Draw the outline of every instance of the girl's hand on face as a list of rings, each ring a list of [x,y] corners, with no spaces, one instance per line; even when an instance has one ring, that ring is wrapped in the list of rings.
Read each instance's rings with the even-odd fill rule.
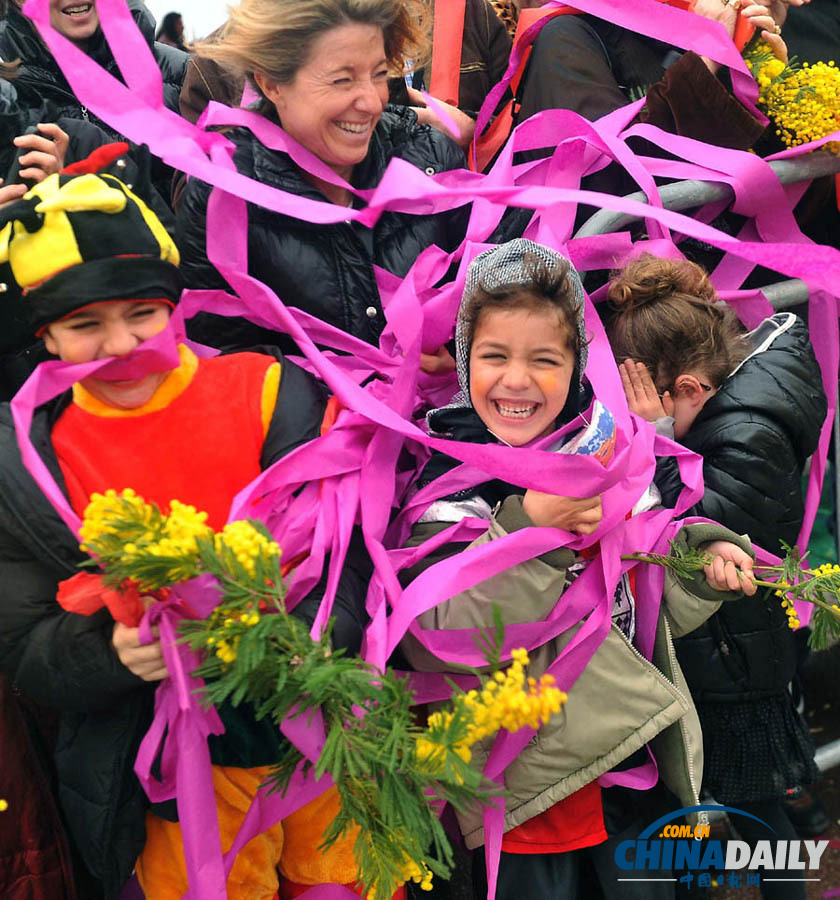
[[[40,134],[19,135],[12,140],[16,148],[28,150],[20,159],[20,177],[38,183],[50,175],[61,171],[69,144],[69,137],[56,123],[39,123],[37,127]]]
[[[669,392],[665,392],[660,398],[654,383],[646,366],[642,363],[627,359],[619,365],[619,371],[630,411],[651,422],[666,416],[672,416],[674,411],[674,402]]]
[[[753,560],[748,554],[735,544],[727,541],[716,541],[703,545],[700,549],[713,557],[711,564],[703,567],[707,582],[713,589],[722,591],[733,590],[741,590],[747,596],[753,596],[757,590],[753,573]]]
[[[534,524],[543,527],[553,527],[580,534],[591,534],[599,527],[603,514],[600,495],[587,498],[575,498],[558,496],[529,489],[523,497],[523,509]]]
[[[129,627],[117,622],[114,626],[112,637],[112,644],[121,663],[134,674],[145,681],[153,682],[162,680],[168,677],[168,671],[163,657],[158,630],[153,627],[152,632],[159,639],[150,644],[141,644],[139,640],[139,629]]]

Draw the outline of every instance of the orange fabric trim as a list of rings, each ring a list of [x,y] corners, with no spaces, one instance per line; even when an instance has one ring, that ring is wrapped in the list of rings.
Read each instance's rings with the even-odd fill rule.
[[[266,372],[261,397],[261,414],[263,429],[263,437],[267,436],[268,432],[275,409],[277,400],[281,373],[281,365],[279,361],[271,365]]]
[[[136,865],[138,881],[146,896],[155,900],[180,900],[188,888],[186,868],[180,824],[161,819],[148,810],[146,817],[146,842]],[[274,900],[279,884],[277,870],[285,845],[285,824],[281,821],[251,840],[238,854],[226,885],[228,900]],[[242,768],[212,766],[212,774],[222,847],[225,851],[230,847],[257,791],[270,773],[270,767]]]
[[[72,386],[74,404],[90,414],[106,418],[131,418],[138,417],[162,410],[185,391],[192,381],[198,367],[198,358],[186,345],[180,344],[178,348],[180,363],[179,367],[171,371],[157,389],[152,397],[144,406],[134,409],[118,409],[103,402],[95,397],[78,382]]]
[[[329,399],[327,403],[321,425],[320,432],[322,436],[328,432],[334,425],[340,412],[345,408],[337,396],[333,395]]]
[[[460,89],[460,69],[465,21],[466,0],[435,0],[434,9],[432,64],[429,92],[433,97],[454,106],[458,105]]]

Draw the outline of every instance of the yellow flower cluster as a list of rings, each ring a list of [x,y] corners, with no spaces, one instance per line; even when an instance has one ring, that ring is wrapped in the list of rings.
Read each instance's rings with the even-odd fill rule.
[[[132,489],[128,488],[119,493],[111,489],[102,494],[94,493],[85,511],[80,533],[83,539],[82,550],[95,552],[103,538],[123,538],[129,535],[134,539],[125,541],[121,547],[122,555],[128,558],[160,556],[174,558],[186,558],[198,556],[197,537],[207,538],[213,533],[206,523],[208,513],[197,511],[195,507],[172,499],[169,514],[162,517],[155,506],[148,503]]]
[[[779,136],[786,147],[793,147],[819,139],[840,129],[840,72],[833,61],[801,65],[786,65],[774,57],[766,44],[761,43],[745,58],[759,86],[759,105],[775,124]],[[826,146],[832,153],[840,153],[840,142],[831,142]]]
[[[4,799],[0,799],[0,812],[4,812],[7,811],[9,804],[8,806],[8,802]]]
[[[796,630],[800,625],[800,621],[797,613],[792,601],[786,597],[782,597],[781,604],[788,617],[788,625],[791,630]]]
[[[159,536],[147,531],[139,541],[126,543],[124,547],[125,556],[192,557],[198,554],[197,538],[208,538],[212,533],[211,529],[206,525],[207,513],[203,511],[197,511],[194,506],[183,504],[173,499],[170,504],[170,514],[163,519],[163,526]]]
[[[410,881],[419,885],[421,890],[430,892],[433,888],[433,873],[429,867],[421,860],[419,865],[415,860],[406,858],[399,877],[400,879],[395,888]],[[366,900],[375,900],[377,890],[376,885],[371,886],[366,895]]]
[[[497,671],[480,692],[472,690],[462,697],[463,704],[471,711],[473,718],[467,741],[471,745],[503,728],[511,733],[525,726],[536,728],[547,723],[552,715],[558,713],[567,696],[556,687],[553,675],[543,675],[538,682],[533,678],[526,678],[525,667],[530,663],[527,653],[522,647],[512,652],[513,663],[505,672]]]
[[[92,494],[88,505],[85,510],[80,533],[83,540],[81,548],[86,551],[105,535],[116,535],[120,532],[114,520],[128,517],[139,526],[151,524],[155,510],[131,489],[127,488],[119,494],[111,488],[102,494],[96,492]]]
[[[421,890],[430,892],[433,888],[433,873],[423,861],[419,866],[413,859],[406,863],[402,873],[403,883],[410,881],[419,884]]]
[[[428,730],[417,739],[416,752],[418,762],[427,762],[432,772],[443,771],[447,748],[431,735],[447,731],[457,713],[466,713],[469,721],[463,741],[454,745],[452,749],[465,762],[470,762],[472,745],[502,728],[512,733],[525,726],[536,728],[548,722],[551,716],[559,712],[567,696],[556,687],[553,676],[545,674],[540,679],[526,678],[525,668],[529,663],[527,651],[520,647],[512,652],[513,662],[505,672],[496,671],[480,690],[472,690],[455,698],[453,710],[433,712],[428,719]]]
[[[273,558],[278,558],[281,554],[279,546],[259,532],[249,521],[239,520],[225,525],[222,532],[215,535],[216,552],[220,554],[225,547],[232,551],[236,558],[243,566],[251,577],[255,576],[256,562],[261,559],[265,564]]]
[[[780,589],[774,590],[775,596],[781,598],[781,604],[788,617],[788,625],[791,630],[796,630],[800,624],[796,610],[793,603],[784,591],[791,588],[790,584],[781,581],[777,583]]]
[[[216,656],[225,664],[230,664],[236,660],[241,635],[231,633],[239,626],[252,627],[259,623],[261,617],[257,609],[249,609],[237,615],[221,609],[216,609],[212,615],[214,619],[220,620],[217,626],[224,630],[225,636],[220,638],[212,635],[206,639],[206,646],[214,650]]]

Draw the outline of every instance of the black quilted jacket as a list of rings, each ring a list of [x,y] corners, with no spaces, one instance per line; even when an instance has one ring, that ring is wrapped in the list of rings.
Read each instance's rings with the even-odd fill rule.
[[[372,229],[351,222],[332,225],[311,224],[249,204],[249,273],[269,285],[286,305],[297,307],[371,344],[376,344],[385,324],[373,266],[404,277],[422,250],[433,244],[452,251],[464,236],[467,207],[429,216],[385,212]],[[353,182],[357,188],[375,188],[392,158],[403,159],[431,175],[464,166],[464,155],[452,140],[428,126],[418,124],[413,110],[402,107],[388,107],[377,124],[366,159],[355,167]],[[188,288],[225,288],[225,282],[206,258],[206,209],[211,186],[192,178],[178,214],[177,244],[181,253],[181,270]],[[240,128],[229,135],[236,144],[235,161],[238,171],[264,183],[303,197],[325,200],[322,193],[309,184],[286,154],[265,148],[250,132]],[[291,349],[277,334],[260,330],[241,319],[234,320],[204,314],[195,318],[189,336],[208,344],[229,349],[261,343],[279,343],[283,350]]]
[[[808,458],[815,450],[827,408],[819,370],[811,347],[806,325],[791,313],[780,313],[765,321],[752,335],[756,350],[728,377],[716,394],[709,399],[681,443],[703,456],[704,496],[691,513],[711,518],[772,552],[779,553],[779,540],[794,543],[803,519],[802,472]],[[777,600],[759,595],[725,606],[699,629],[678,642],[678,656],[696,700],[747,700],[784,690],[795,670],[795,654],[786,618]]]

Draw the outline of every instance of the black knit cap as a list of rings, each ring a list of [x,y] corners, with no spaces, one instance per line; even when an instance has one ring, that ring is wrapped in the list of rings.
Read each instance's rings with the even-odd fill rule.
[[[22,290],[32,332],[39,333],[45,326],[93,303],[113,300],[142,299],[166,300],[174,306],[180,296],[182,286],[177,248],[163,225],[146,203],[113,174],[86,172],[82,174],[53,174],[34,187],[20,200],[0,210],[0,262],[9,262],[14,276]]]

